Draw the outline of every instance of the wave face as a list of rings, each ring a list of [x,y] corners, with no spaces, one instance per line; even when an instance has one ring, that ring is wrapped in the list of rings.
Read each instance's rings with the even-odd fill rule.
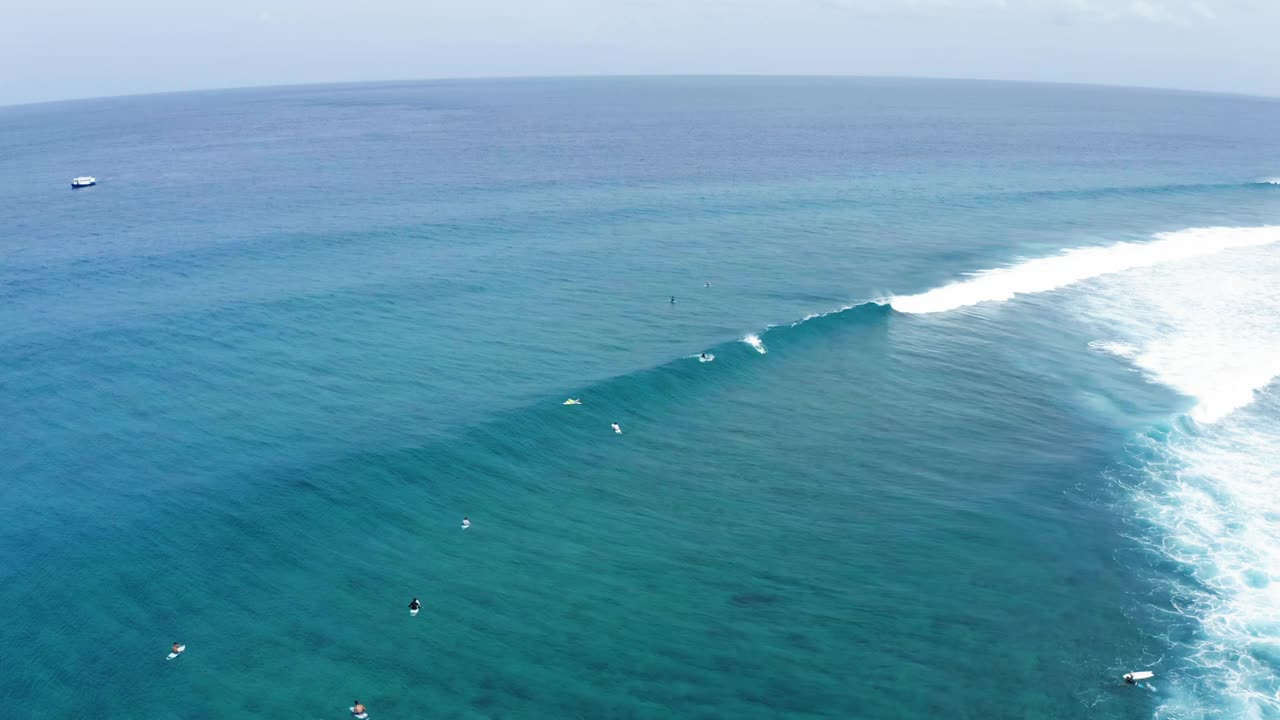
[[[1250,228],[1206,227],[1159,234],[1151,242],[1122,242],[1107,246],[1070,249],[1049,257],[1027,260],[1008,267],[980,271],[967,280],[949,284],[920,294],[894,297],[889,302],[895,311],[917,314],[945,312],[985,302],[1006,301],[1018,295],[1057,290],[1089,279],[1130,270],[1216,254],[1229,249],[1267,245],[1280,240],[1280,227],[1267,226]]]
[[[1280,463],[1280,307],[1280,254],[1260,241],[1211,258],[1146,268],[1100,280],[1078,295],[1078,309],[1107,334],[1090,346],[1125,359],[1152,381],[1170,387],[1195,402],[1184,421],[1159,438],[1143,440],[1135,450],[1133,466],[1116,472],[1136,518],[1136,537],[1148,551],[1148,561],[1138,569],[1171,599],[1159,623],[1169,628],[1186,627],[1188,632],[1170,631],[1169,641],[1191,664],[1185,669],[1174,668],[1160,717],[1274,718],[1280,715]],[[1194,232],[1213,246],[1246,238],[1269,238],[1272,228]]]

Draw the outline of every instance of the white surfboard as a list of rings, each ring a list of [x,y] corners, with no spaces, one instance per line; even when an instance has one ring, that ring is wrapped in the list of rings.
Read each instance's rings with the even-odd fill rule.
[[[471,525],[471,521],[470,523],[469,519],[464,519],[464,520],[461,525],[461,529],[468,529]]]
[[[1127,674],[1134,682],[1150,679],[1154,677],[1155,673],[1151,671],[1140,671]]]
[[[564,401],[562,405],[581,405],[582,403],[580,399],[575,399],[571,398]]]
[[[179,657],[186,648],[185,645],[180,645],[178,652],[171,652],[167,655],[167,659],[171,660]]]
[[[418,613],[420,609],[410,609],[409,612],[411,616],[416,616]]]
[[[366,712],[358,714],[355,714],[354,706],[351,706],[349,709],[355,718],[359,720],[366,720],[368,717],[368,713]]]
[[[611,427],[616,434],[622,434],[622,430],[618,424],[614,423]]]
[[[714,361],[715,357],[713,354],[707,354],[704,356],[699,355],[699,361],[703,363],[710,362]]]

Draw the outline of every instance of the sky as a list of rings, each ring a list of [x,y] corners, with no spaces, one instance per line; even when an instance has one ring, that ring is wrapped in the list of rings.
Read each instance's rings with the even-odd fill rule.
[[[848,75],[950,77],[1114,84],[1280,95],[1280,0],[452,0],[0,0],[0,105],[86,97],[245,86],[429,78],[588,75],[721,74]]]

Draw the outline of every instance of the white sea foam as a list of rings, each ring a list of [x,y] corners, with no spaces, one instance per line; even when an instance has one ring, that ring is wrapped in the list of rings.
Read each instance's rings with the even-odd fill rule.
[[[1280,185],[1280,177],[1274,177],[1272,178],[1266,178],[1258,181],[1263,184]]]
[[[1252,402],[1256,393],[1280,374],[1280,251],[1257,242],[1253,248],[1242,247],[1215,257],[1142,269],[1093,282],[1081,298],[1087,315],[1100,321],[1111,339],[1092,343],[1092,347],[1125,357],[1152,379],[1196,400],[1190,416],[1200,423],[1213,423]],[[1263,238],[1280,235],[1280,228],[1260,228]]]
[[[1260,242],[1233,245],[1237,249],[1189,262],[1169,262],[1095,279],[1068,299],[1106,338],[1089,346],[1127,359],[1150,379],[1170,387],[1194,400],[1189,416],[1196,421],[1136,455],[1143,459],[1131,488],[1134,506],[1145,530],[1139,535],[1152,551],[1177,564],[1185,572],[1152,571],[1155,582],[1168,583],[1179,601],[1160,609],[1189,617],[1199,625],[1197,634],[1172,637],[1193,664],[1170,680],[1159,717],[1198,718],[1280,718],[1280,380],[1280,250]],[[1245,235],[1267,237],[1275,228],[1260,228]],[[1244,230],[1214,230],[1232,239]]]
[[[766,354],[767,350],[764,345],[759,336],[755,334],[750,334],[741,339],[743,342],[749,345],[761,354]]]
[[[938,313],[986,302],[1008,300],[1019,294],[1039,293],[1058,289],[1089,279],[1130,270],[1216,254],[1229,249],[1265,245],[1280,241],[1280,226],[1247,228],[1207,227],[1158,234],[1149,242],[1122,242],[1106,246],[1071,249],[1049,257],[1026,260],[1011,266],[980,271],[965,280],[939,287],[921,294],[893,297],[890,302],[894,310],[906,313]]]
[[[1096,340],[1089,343],[1089,348],[1125,359],[1131,360],[1137,357],[1140,351],[1137,347],[1128,343],[1117,341],[1110,341]]]
[[[1157,574],[1155,581],[1173,584],[1174,595],[1182,600],[1165,609],[1192,618],[1200,630],[1188,640],[1178,640],[1194,669],[1172,685],[1161,717],[1280,718],[1280,466],[1280,434],[1274,422],[1280,407],[1270,396],[1265,403],[1201,431],[1175,434],[1144,467],[1133,497],[1138,514],[1154,531],[1143,539],[1154,552],[1178,563],[1194,580],[1188,581],[1182,575]]]

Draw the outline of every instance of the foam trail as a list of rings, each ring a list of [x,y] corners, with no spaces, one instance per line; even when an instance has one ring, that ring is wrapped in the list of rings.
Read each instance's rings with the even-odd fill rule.
[[[743,342],[749,345],[762,355],[767,353],[767,350],[764,345],[759,336],[755,334],[750,334],[741,339]]]
[[[1198,671],[1172,685],[1164,707],[1170,717],[1280,718],[1280,491],[1280,472],[1273,460],[1280,457],[1280,436],[1272,420],[1280,407],[1270,396],[1257,410],[1237,415],[1204,433],[1177,433],[1144,467],[1133,497],[1138,514],[1155,532],[1142,539],[1150,550],[1190,572],[1152,575],[1156,584],[1168,584],[1177,600],[1171,609],[1197,622],[1200,632],[1177,643]]]
[[[1139,522],[1137,537],[1162,562],[1137,568],[1172,599],[1151,609],[1167,622],[1179,615],[1195,624],[1195,632],[1171,631],[1169,641],[1189,661],[1166,677],[1158,718],[1280,719],[1280,464],[1280,282],[1280,251],[1259,245],[1186,263],[1163,264],[1101,278],[1067,297],[1067,302],[1107,338],[1089,346],[1126,359],[1150,379],[1193,399],[1192,424],[1177,423],[1166,439],[1142,447],[1126,487]],[[1219,229],[1229,235],[1239,230]]]
[[[1100,276],[1215,254],[1229,249],[1261,246],[1280,241],[1280,226],[1247,228],[1215,227],[1196,228],[1154,235],[1153,241],[1142,243],[1122,242],[1107,246],[1071,249],[1054,256],[1024,261],[1013,266],[980,271],[967,280],[946,285],[920,294],[895,297],[889,301],[895,311],[915,314],[944,312],[984,302],[1007,301],[1016,295],[1050,291]]]
[[[1280,185],[1280,177],[1275,177],[1271,178],[1266,178],[1259,181],[1260,184]]]

